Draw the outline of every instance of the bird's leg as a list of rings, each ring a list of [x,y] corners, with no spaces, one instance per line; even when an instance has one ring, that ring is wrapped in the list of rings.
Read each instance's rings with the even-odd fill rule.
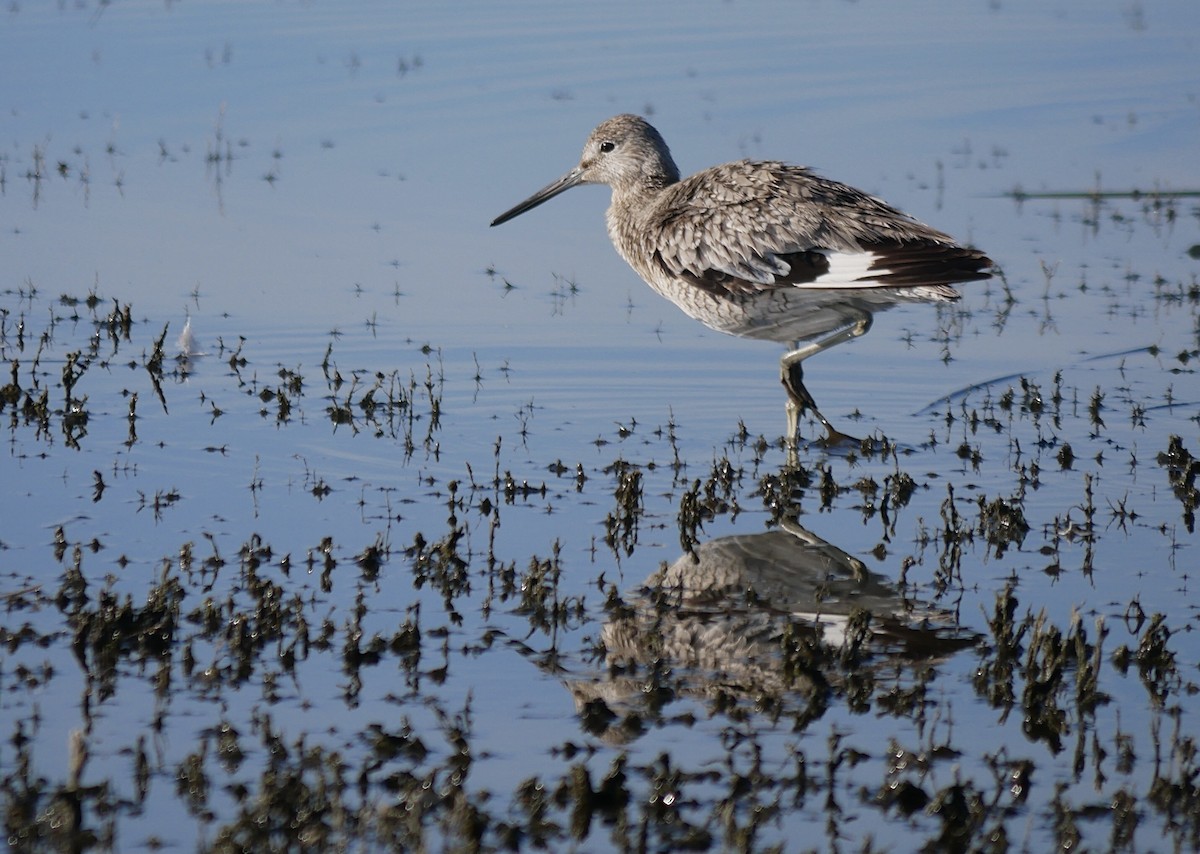
[[[843,550],[821,538],[801,525],[795,516],[788,516],[780,521],[780,529],[794,537],[798,540],[807,548],[820,553],[833,561],[837,566],[847,568],[856,581],[864,581],[868,576],[867,566],[860,560],[850,555]]]
[[[789,443],[794,443],[798,435],[800,418],[807,411],[811,412],[826,430],[829,435],[837,433],[830,423],[820,412],[803,382],[803,370],[800,361],[790,365],[781,364],[781,380],[787,392],[788,398],[786,402],[787,424],[787,435]]]
[[[872,315],[863,311],[856,321],[837,330],[832,334],[789,351],[781,359],[781,381],[788,394],[786,408],[788,425],[787,430],[788,442],[794,445],[798,437],[799,421],[804,412],[811,411],[827,432],[826,441],[843,437],[820,412],[803,382],[803,360],[846,341],[859,337],[867,332],[872,324]]]

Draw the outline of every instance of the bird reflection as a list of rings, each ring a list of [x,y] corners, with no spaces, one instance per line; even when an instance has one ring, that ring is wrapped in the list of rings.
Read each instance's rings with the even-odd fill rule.
[[[766,698],[812,706],[850,679],[860,679],[864,672],[902,671],[915,662],[936,662],[977,641],[977,636],[959,627],[951,613],[911,597],[851,555],[811,533],[793,519],[784,521],[780,529],[754,534],[723,537],[702,544],[652,575],[601,630],[607,670],[600,679],[568,681],[587,728],[612,740],[628,737],[615,722],[645,712],[645,704],[684,695],[729,705],[744,702],[760,706]]]

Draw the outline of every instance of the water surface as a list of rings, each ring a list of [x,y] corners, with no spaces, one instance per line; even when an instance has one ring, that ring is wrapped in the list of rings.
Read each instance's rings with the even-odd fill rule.
[[[1191,3],[770,4],[307,4],[14,4],[0,25],[0,332],[7,435],[0,548],[0,725],[5,829],[12,847],[194,848],[251,847],[902,850],[932,848],[1187,850],[1196,846],[1194,595],[1198,331],[1197,10]],[[591,126],[622,110],[648,114],[686,172],[742,156],[790,159],[861,187],[986,250],[1004,271],[951,306],[906,305],[878,315],[869,335],[809,361],[806,378],[825,415],[869,445],[831,453],[805,441],[789,466],[775,345],[711,333],[648,290],[615,254],[603,234],[604,189],[581,188],[497,230],[488,221],[572,165]],[[197,344],[181,359],[178,337],[189,316]]]

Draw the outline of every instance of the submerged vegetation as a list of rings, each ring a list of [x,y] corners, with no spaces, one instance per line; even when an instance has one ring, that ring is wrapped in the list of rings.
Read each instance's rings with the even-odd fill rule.
[[[95,294],[48,303],[31,291],[8,294],[0,319],[0,353],[5,361],[0,413],[10,437],[9,473],[32,477],[51,459],[68,466],[65,493],[22,480],[35,504],[88,504],[89,514],[66,512],[43,545],[6,533],[2,687],[6,737],[0,790],[7,840],[16,850],[189,846],[178,828],[146,820],[155,810],[183,811],[202,850],[374,848],[520,850],[573,844],[622,850],[774,849],[802,827],[812,847],[888,850],[889,824],[935,850],[1019,849],[1031,833],[1064,848],[1097,838],[1122,851],[1163,835],[1176,850],[1200,845],[1191,695],[1198,689],[1186,610],[1145,608],[1141,593],[1110,593],[1084,611],[1050,609],[1025,574],[1085,580],[1138,573],[1185,586],[1174,557],[1195,530],[1197,443],[1170,433],[1155,452],[1129,446],[1114,425],[1144,426],[1155,404],[1124,389],[1074,387],[1066,376],[1013,378],[946,401],[928,449],[907,448],[881,434],[837,454],[811,454],[790,463],[780,443],[738,428],[702,475],[678,439],[679,425],[617,424],[606,463],[521,463],[502,434],[489,448],[451,448],[447,428],[468,415],[445,399],[455,382],[436,347],[413,347],[405,369],[350,365],[333,337],[314,365],[262,363],[250,335],[194,353],[191,337],[172,348],[168,325],[136,320],[132,305]],[[397,475],[332,474],[329,454],[272,456],[257,437],[289,446],[374,444],[397,465]],[[543,732],[508,736],[502,718],[519,709],[535,723],[556,693],[574,710]],[[576,520],[600,517],[585,553],[566,528],[538,544],[529,515]],[[805,527],[826,514],[856,517],[862,534],[839,547]],[[1112,465],[1147,471],[1151,487],[1106,489]],[[632,568],[673,545],[678,553],[638,582]],[[966,475],[947,483],[927,471],[935,452]],[[530,693],[531,706],[504,700],[508,683]],[[252,459],[252,476],[233,479],[228,472]],[[153,521],[123,533],[127,514]],[[192,506],[178,534],[167,523]]]
[[[988,3],[947,12],[958,50],[927,52],[928,22],[887,4],[809,4],[792,18],[779,3],[690,6],[643,4],[631,39],[582,6],[479,4],[470,19],[431,3],[420,21],[384,4],[125,4],[6,4],[0,169],[0,485],[0,823],[11,851],[1188,851],[1200,849],[1200,648],[1195,570],[1200,489],[1200,208],[1194,187],[1195,63],[1181,4],[1136,3],[1121,9]],[[550,217],[490,244],[486,222],[544,150],[528,138],[554,131],[542,108],[568,129],[632,108],[727,155],[811,160],[974,242],[1004,268],[951,304],[896,307],[859,340],[806,362],[804,379],[842,437],[786,443],[777,351],[704,332],[629,276],[599,231],[574,241]],[[1107,60],[1137,66],[1139,74],[1102,74]],[[804,109],[779,109],[778,92],[792,92]],[[905,86],[879,85],[903,63]]]

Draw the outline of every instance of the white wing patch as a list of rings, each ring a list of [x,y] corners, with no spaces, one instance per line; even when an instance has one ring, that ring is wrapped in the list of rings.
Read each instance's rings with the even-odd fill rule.
[[[812,281],[798,286],[804,288],[863,288],[888,286],[887,282],[879,279],[894,272],[885,267],[871,267],[881,258],[879,254],[869,251],[851,252],[827,250],[815,250],[826,257],[829,263],[829,270]]]

